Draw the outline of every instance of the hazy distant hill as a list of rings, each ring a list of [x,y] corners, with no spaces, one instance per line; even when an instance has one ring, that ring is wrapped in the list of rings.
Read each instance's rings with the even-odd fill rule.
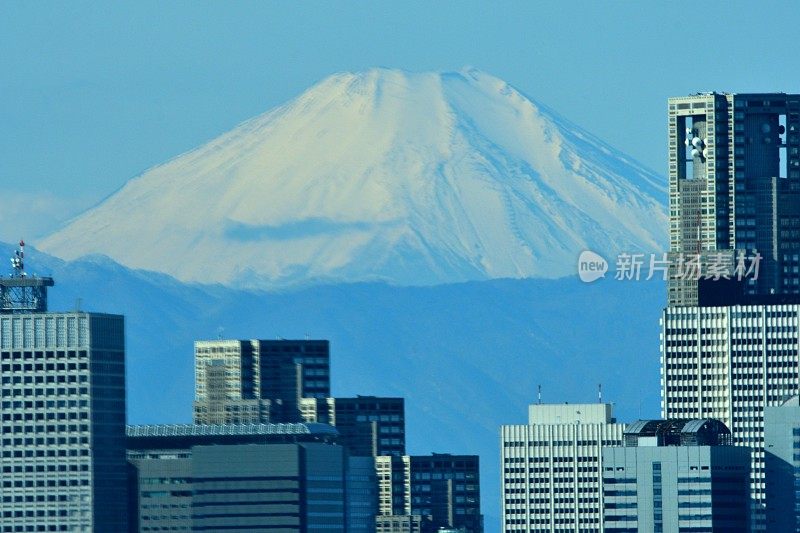
[[[193,340],[207,338],[302,337],[331,338],[334,394],[341,395],[368,394],[406,396],[410,451],[417,453],[441,452],[479,453],[482,459],[485,511],[496,518],[499,499],[499,424],[525,422],[527,404],[536,400],[536,386],[541,383],[545,401],[596,401],[598,382],[603,384],[606,400],[616,402],[621,420],[658,415],[658,317],[664,292],[659,284],[602,280],[587,286],[573,278],[554,280],[498,280],[426,287],[395,287],[377,283],[321,286],[272,294],[184,284],[164,275],[127,269],[102,256],[68,263],[30,250],[28,261],[29,270],[54,275],[57,284],[51,291],[52,309],[74,309],[78,297],[83,309],[123,313],[127,316],[129,419],[135,423],[190,421],[193,395]],[[10,245],[0,245],[0,258],[10,255]]]

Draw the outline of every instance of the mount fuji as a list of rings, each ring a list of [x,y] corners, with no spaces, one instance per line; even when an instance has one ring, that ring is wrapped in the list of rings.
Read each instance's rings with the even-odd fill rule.
[[[663,179],[494,76],[470,68],[454,73],[415,73],[375,68],[366,72],[334,74],[286,104],[246,122],[214,140],[134,178],[114,194],[39,243],[40,249],[67,260],[100,253],[127,267],[166,273],[184,282],[217,283],[240,288],[272,289],[323,283],[381,281],[396,285],[428,285],[500,278],[556,278],[574,273],[576,259],[584,248],[611,255],[620,251],[663,250],[666,224]]]

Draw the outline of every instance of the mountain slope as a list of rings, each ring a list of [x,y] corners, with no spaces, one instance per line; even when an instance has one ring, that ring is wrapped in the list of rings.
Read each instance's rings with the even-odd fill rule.
[[[662,204],[665,191],[658,177],[496,78],[472,69],[456,73],[411,73],[380,69],[331,76],[289,103],[249,121],[201,147],[142,174],[106,200],[39,244],[42,249],[67,260],[99,252],[125,265],[166,273],[185,281],[268,288],[311,282],[383,280],[403,286],[509,277],[558,277],[573,273],[577,255],[586,247],[609,255],[622,250],[661,250],[666,219]]]

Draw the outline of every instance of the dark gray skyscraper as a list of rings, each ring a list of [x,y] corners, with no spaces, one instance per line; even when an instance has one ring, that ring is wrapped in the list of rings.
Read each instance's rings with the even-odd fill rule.
[[[768,532],[793,532],[800,531],[800,397],[794,396],[781,405],[766,407],[764,415],[765,476],[766,486],[766,528]]]
[[[405,455],[405,421],[404,398],[398,398],[367,396],[358,396],[354,398],[331,398],[321,399],[309,398],[301,400],[301,411],[306,422],[317,422],[335,425],[340,434],[339,443],[348,448],[350,454],[356,456]]]
[[[434,454],[421,456],[377,456],[375,462],[379,486],[379,514],[376,518],[376,528],[379,533],[425,533],[451,529],[468,533],[483,533],[483,518],[481,514],[480,491],[479,458],[473,455]]]
[[[125,450],[125,358],[124,321],[123,316],[81,312],[47,313],[47,288],[54,284],[51,278],[28,277],[23,272],[21,244],[12,278],[0,278],[0,415],[3,435],[0,440],[0,532],[68,531],[72,532],[125,531],[127,527],[127,490]]]
[[[738,253],[761,254],[758,281],[752,280],[738,289],[747,294],[799,293],[800,239],[800,96],[780,93],[757,94],[703,93],[690,96],[669,98],[669,186],[670,252],[675,255],[703,254],[705,262],[712,261],[711,254],[722,253],[735,263]],[[705,298],[714,298],[714,286],[697,282],[674,277],[669,282],[668,299],[670,305],[702,305]],[[727,299],[733,297],[731,287],[722,292]]]
[[[302,398],[325,398],[330,396],[329,343],[325,340],[214,340],[195,342],[195,423],[203,424],[298,422],[302,420],[299,403]]]

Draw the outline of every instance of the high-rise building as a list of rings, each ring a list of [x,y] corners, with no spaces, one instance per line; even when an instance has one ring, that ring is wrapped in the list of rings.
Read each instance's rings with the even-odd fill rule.
[[[800,389],[800,305],[757,305],[702,307],[668,307],[663,311],[661,338],[662,416],[666,418],[715,418],[725,423],[732,430],[734,444],[752,447],[752,498],[754,507],[751,513],[754,529],[762,530],[764,526],[765,489],[764,468],[764,412],[766,407],[778,405]]]
[[[25,276],[22,261],[24,244],[20,243],[14,275],[0,279],[0,415],[2,422],[0,449],[0,532],[67,531],[125,531],[127,527],[127,487],[125,453],[125,358],[124,321],[123,316],[83,312],[47,313],[47,288],[54,284],[51,278]]]
[[[697,305],[717,298],[744,303],[735,293],[753,294],[798,293],[800,289],[800,167],[800,94],[758,94],[703,93],[684,97],[670,98],[668,103],[670,251],[674,256],[703,254],[705,262],[725,260],[710,258],[715,254],[727,255],[729,264],[735,263],[738,254],[761,254],[758,279],[751,278],[741,287],[726,282],[724,291],[715,290],[715,284],[683,279],[673,271],[668,286],[668,305]]]
[[[397,398],[366,396],[358,396],[354,398],[327,398],[323,399],[305,398],[300,400],[300,407],[304,421],[330,424],[336,427],[340,435],[339,442],[348,448],[350,454],[356,456],[394,455],[399,456],[405,455],[405,421],[404,398]]]
[[[302,420],[299,404],[302,398],[325,398],[330,396],[329,343],[325,340],[211,340],[195,342],[195,422],[199,424],[298,422]]]
[[[794,396],[779,406],[767,406],[764,411],[764,434],[766,502],[766,532],[800,532],[800,398]]]
[[[624,427],[613,418],[611,404],[534,404],[529,407],[529,423],[525,425],[506,425],[501,428],[502,487],[503,507],[502,531],[506,533],[517,532],[602,531],[602,447],[621,445]]]
[[[624,436],[624,446],[603,448],[603,500],[605,532],[648,533],[710,532],[747,533],[750,525],[748,514],[750,493],[749,485],[750,451],[748,447],[732,446],[731,431],[716,419],[699,420],[642,420],[627,426]]]
[[[671,270],[668,285],[668,306],[661,319],[662,414],[663,418],[717,418],[729,426],[735,443],[753,448],[751,476],[753,530],[764,529],[764,408],[776,404],[798,390],[800,363],[797,359],[800,293],[800,94],[730,94],[708,93],[669,99],[669,197]],[[761,256],[757,271],[740,281],[737,275],[728,280],[703,279],[714,262],[730,271],[740,267],[740,258]],[[680,275],[681,257],[701,255],[702,277]]]
[[[376,533],[425,533],[431,529],[429,517],[424,517],[420,515],[381,515],[376,517]]]
[[[421,456],[381,456],[375,457],[379,488],[379,515],[376,519],[377,530],[386,533],[413,533],[419,531],[425,533],[451,528],[460,530],[466,533],[483,533],[483,519],[480,508],[480,489],[479,458],[473,455],[432,454]]]
[[[335,443],[338,433],[328,424],[282,424],[133,426],[128,428],[128,458],[133,468],[131,508],[135,521],[131,531],[223,531],[227,530],[321,532],[333,531],[367,533],[373,531],[377,502],[377,489],[371,460],[349,457],[343,447]]]

